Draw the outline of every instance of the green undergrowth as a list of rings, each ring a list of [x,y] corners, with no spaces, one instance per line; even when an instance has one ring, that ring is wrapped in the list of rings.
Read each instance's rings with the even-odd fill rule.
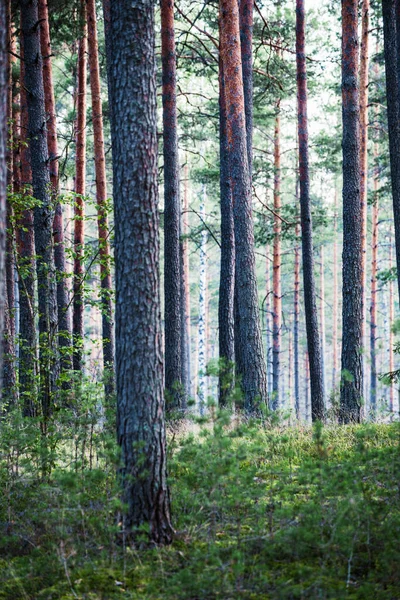
[[[85,441],[61,437],[54,426],[53,470],[46,480],[40,477],[40,451],[40,439],[34,425],[22,420],[18,427],[3,428],[1,445],[0,552],[0,599],[175,599],[277,599],[318,598],[391,599],[400,598],[400,424],[302,428],[272,427],[256,422],[229,424],[227,415],[220,415],[194,433],[173,432],[169,437],[169,473],[176,540],[170,547],[143,549],[125,546],[118,535],[119,525],[114,518],[120,508],[115,480],[116,464],[113,437],[87,426]]]

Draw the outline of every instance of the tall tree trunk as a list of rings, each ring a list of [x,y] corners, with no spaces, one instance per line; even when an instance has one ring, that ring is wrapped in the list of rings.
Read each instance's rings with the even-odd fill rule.
[[[281,208],[281,167],[280,144],[280,104],[278,101],[277,106],[277,113],[275,118],[274,139],[274,220],[273,267],[273,375],[272,398],[272,407],[275,411],[279,406],[280,364],[281,342],[282,316],[281,293],[281,222],[279,213]]]
[[[37,409],[36,403],[37,397],[36,381],[37,369],[37,339],[35,319],[35,273],[36,269],[35,252],[34,219],[33,209],[27,208],[17,215],[16,232],[19,300],[19,329],[20,333],[19,346],[19,390],[23,405],[22,409],[24,416],[34,416]],[[20,173],[21,193],[31,196],[32,190],[32,176],[30,162],[30,154],[28,142],[28,129],[29,125],[27,99],[27,89],[25,83],[25,68],[23,38],[21,36],[20,45],[20,99],[21,139],[20,147],[21,169]]]
[[[370,316],[370,354],[371,368],[370,391],[370,401],[369,412],[372,419],[375,417],[377,405],[377,350],[376,346],[377,338],[377,312],[378,305],[377,301],[378,287],[377,275],[378,267],[378,234],[379,198],[378,194],[379,176],[379,170],[377,165],[378,155],[378,145],[376,141],[374,144],[374,177],[373,181],[374,197],[374,201],[372,207],[372,243],[371,272],[371,293]]]
[[[82,1],[83,27],[79,41],[78,52],[77,112],[76,127],[75,186],[74,225],[74,254],[73,303],[73,334],[74,344],[73,365],[74,371],[83,371],[84,331],[84,229],[86,174],[86,124],[87,106],[86,102],[87,86],[87,32],[86,5]]]
[[[68,372],[72,367],[71,346],[71,323],[66,274],[66,265],[62,206],[58,199],[59,190],[58,171],[58,155],[57,134],[56,113],[52,69],[50,32],[47,0],[39,0],[40,38],[43,67],[43,81],[47,130],[48,161],[50,176],[52,200],[55,207],[55,211],[53,223],[54,253],[54,261],[56,270],[57,286],[58,333],[61,369]]]
[[[112,288],[109,233],[107,211],[107,192],[103,121],[98,50],[98,43],[95,0],[86,0],[88,35],[88,58],[89,62],[92,105],[92,114],[94,141],[94,154],[96,185],[96,197],[97,203],[101,290],[102,334],[103,354],[106,398],[110,397],[114,391],[114,340],[112,306]]]
[[[392,373],[394,372],[394,336],[393,332],[394,318],[394,284],[392,278],[389,282],[389,372]],[[389,401],[389,407],[390,417],[392,418],[394,410],[394,395],[395,389],[393,380],[390,384]],[[390,236],[389,241],[389,268],[391,271],[393,264],[393,257],[392,240]]]
[[[335,391],[337,382],[338,362],[338,264],[338,250],[337,246],[338,228],[338,200],[336,186],[335,182],[335,203],[333,243],[333,314],[332,321],[333,319],[332,328],[332,390]]]
[[[400,154],[398,150],[400,146],[400,93],[399,91],[400,79],[398,70],[400,61],[398,55],[398,40],[400,40],[400,27],[396,27],[396,8],[397,0],[382,0],[383,23],[384,37],[384,47],[386,82],[387,111],[389,142],[391,178],[395,232],[396,254],[396,262],[398,271],[400,272]],[[400,296],[400,276],[398,280],[399,298]]]
[[[246,138],[248,162],[248,168],[250,180],[250,185],[252,185],[252,177],[253,155],[252,147],[253,143],[253,54],[252,50],[253,34],[253,14],[254,0],[240,0],[239,5],[239,10],[241,53],[242,64],[243,86],[245,114],[246,130]]]
[[[222,58],[220,52],[219,63],[219,92],[220,178],[221,241],[221,253],[218,315],[219,325],[219,355],[220,359],[219,378],[219,407],[226,407],[234,384],[235,338],[234,315],[235,273],[235,248],[232,194],[229,170],[229,163],[224,80]]]
[[[207,309],[206,305],[207,299],[207,243],[208,235],[207,231],[203,229],[201,238],[200,253],[199,296],[199,310],[198,333],[198,376],[199,380],[198,389],[198,411],[203,416],[207,400],[207,384],[206,371],[207,359],[206,355],[207,351],[207,337],[206,333],[207,319]],[[206,186],[203,183],[202,200],[199,213],[203,223],[205,218]]]
[[[311,208],[309,189],[310,184],[309,176],[308,135],[306,59],[305,52],[305,17],[304,0],[296,0],[296,46],[298,114],[299,161],[300,201],[302,236],[303,281],[304,289],[304,297],[311,390],[311,406],[312,420],[323,420],[325,414],[324,397],[323,368],[316,304]]]
[[[359,81],[360,91],[360,186],[361,208],[361,233],[362,255],[361,259],[362,277],[361,299],[362,303],[362,342],[363,352],[362,356],[363,366],[363,373],[365,369],[366,327],[366,299],[367,277],[366,261],[367,253],[367,203],[368,181],[368,83],[369,79],[368,75],[369,63],[369,21],[370,0],[363,0],[362,7],[362,26],[360,60],[360,77]],[[363,394],[365,398],[365,389]]]
[[[4,319],[5,275],[4,269],[5,261],[5,244],[6,222],[6,197],[7,175],[6,157],[7,135],[7,91],[8,81],[7,30],[4,26],[6,22],[7,8],[5,0],[0,0],[0,21],[3,25],[0,29],[0,339],[2,339]],[[0,349],[0,373],[2,369],[2,352]],[[0,395],[1,393],[1,381],[0,383]]]
[[[227,130],[230,174],[231,178],[234,219],[236,261],[235,266],[235,280],[239,318],[242,370],[242,388],[244,393],[245,407],[248,411],[256,410],[267,402],[267,389],[266,372],[261,333],[255,265],[253,219],[252,221],[252,203],[247,151],[245,114],[241,58],[239,39],[239,13],[237,3],[233,0],[220,0],[221,32],[221,49],[224,78],[227,121]]]
[[[325,368],[326,348],[325,314],[325,266],[324,247],[325,246],[321,245],[320,250],[320,324],[321,346],[321,354],[322,376],[324,395],[325,397],[325,393],[326,372]]]
[[[40,42],[40,32],[38,26],[38,0],[21,0],[21,20],[24,45],[25,75],[25,85],[27,89],[27,99],[29,128],[28,132],[33,188],[33,194],[39,203],[34,209],[35,249],[38,259],[36,265],[38,285],[39,326],[40,342],[40,370],[41,404],[44,418],[50,414],[52,403],[52,397],[55,391],[59,368],[57,341],[57,298],[52,231],[53,213],[50,189],[50,180],[48,166],[48,154],[45,122],[46,122]]]
[[[181,353],[182,359],[182,380],[184,387],[186,398],[189,398],[191,394],[191,328],[190,295],[190,289],[189,252],[189,242],[188,238],[189,232],[189,212],[188,189],[188,181],[189,175],[187,161],[184,168],[184,184],[183,207],[183,213],[181,221],[183,238],[181,242],[181,249],[182,259],[181,263],[182,267],[181,304],[182,324],[183,335],[182,340],[182,349]]]
[[[111,67],[111,100],[113,107],[112,129],[115,221],[116,287],[116,341],[117,409],[117,434],[122,453],[121,475],[123,487],[123,499],[128,508],[124,521],[124,530],[142,536],[141,526],[148,524],[150,540],[157,543],[171,542],[173,532],[170,520],[170,501],[166,478],[166,441],[164,412],[159,281],[159,248],[157,170],[157,141],[154,8],[153,0],[121,0],[111,4],[111,29],[113,56]]]
[[[362,246],[361,242],[362,230],[362,223],[360,207],[360,151],[358,72],[358,0],[343,0],[342,5],[342,101],[343,139],[342,143],[343,159],[343,278],[342,291],[343,295],[342,314],[342,365],[340,411],[341,422],[360,422],[363,388],[362,357]]]
[[[266,281],[265,291],[266,295],[265,300],[265,316],[266,338],[266,357],[267,379],[267,386],[268,394],[272,395],[272,341],[271,310],[271,287],[270,264],[271,262],[270,247],[267,242],[265,253],[266,251],[266,269],[265,273]]]
[[[13,227],[13,211],[10,202],[6,200],[6,237],[5,260],[6,288],[4,312],[5,320],[4,324],[3,353],[3,399],[11,404],[17,400],[15,341],[15,280],[14,241],[15,233]],[[13,116],[13,92],[12,69],[15,62],[16,47],[11,18],[11,3],[8,1],[7,12],[7,29],[8,41],[7,45],[9,50],[8,57],[8,82],[7,105],[7,117],[11,120]],[[14,128],[10,126],[8,139],[7,158],[7,184],[9,189],[13,189],[13,147],[16,142],[13,135]]]
[[[181,314],[181,270],[180,247],[180,224],[181,212],[179,182],[179,163],[176,96],[176,57],[174,23],[174,0],[161,0],[162,80],[163,124],[164,187],[164,261],[165,329],[165,385],[168,401],[167,408],[176,409],[181,408],[182,400],[181,355],[181,337],[182,333]]]
[[[296,223],[296,241],[294,267],[294,316],[293,327],[294,359],[294,387],[295,409],[296,418],[300,420],[300,384],[299,361],[299,336],[300,314],[300,247],[299,243],[300,237],[300,225]]]

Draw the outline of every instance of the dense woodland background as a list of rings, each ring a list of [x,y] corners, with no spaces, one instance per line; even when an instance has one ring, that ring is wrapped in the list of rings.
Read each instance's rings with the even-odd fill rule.
[[[2,586],[0,598],[397,598],[400,593],[398,534],[400,525],[399,375],[400,149],[400,0],[320,0],[224,0],[207,2],[134,0],[0,0],[1,53],[0,226],[3,349],[0,430],[0,562]]]

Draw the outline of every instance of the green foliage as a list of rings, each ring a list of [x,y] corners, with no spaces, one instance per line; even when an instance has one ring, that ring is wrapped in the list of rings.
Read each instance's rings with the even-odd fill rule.
[[[0,547],[1,586],[0,599],[115,599],[280,598],[395,598],[400,594],[400,582],[398,578],[400,509],[397,481],[400,475],[400,424],[322,428],[321,424],[308,428],[262,427],[258,421],[233,420],[227,412],[211,410],[211,420],[201,428],[187,421],[173,435],[169,445],[169,468],[176,539],[171,547],[140,550],[125,545],[115,516],[121,509],[115,474],[117,455],[113,438],[95,425],[90,443],[90,427],[97,415],[91,415],[92,407],[76,418],[66,410],[62,436],[54,429],[56,467],[47,481],[40,478],[40,433],[34,419],[22,419],[15,412],[2,422],[1,452]]]

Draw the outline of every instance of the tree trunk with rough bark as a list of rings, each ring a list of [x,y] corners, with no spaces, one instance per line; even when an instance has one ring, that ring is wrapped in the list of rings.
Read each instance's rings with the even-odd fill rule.
[[[33,194],[38,203],[34,210],[35,250],[37,258],[36,264],[38,287],[39,326],[40,342],[40,384],[42,413],[45,418],[50,414],[59,371],[59,362],[57,342],[58,329],[57,324],[57,297],[52,230],[52,224],[54,215],[50,190],[50,179],[48,165],[48,154],[45,122],[46,122],[41,53],[40,46],[40,31],[38,27],[38,0],[21,0],[21,15],[22,33],[24,42],[25,82],[27,92],[28,120],[29,124],[28,131],[33,190]]]
[[[272,407],[275,411],[279,407],[280,367],[281,340],[282,320],[281,287],[281,222],[280,218],[281,200],[281,165],[280,142],[280,104],[278,101],[277,106],[277,113],[275,118],[274,137],[274,223],[273,228],[274,232],[273,253],[273,352],[273,375],[272,398]]]
[[[78,47],[77,106],[76,130],[75,135],[76,145],[75,168],[75,190],[74,221],[74,254],[73,301],[73,338],[74,342],[73,365],[74,370],[82,373],[83,367],[84,333],[84,230],[86,174],[86,127],[87,105],[86,99],[87,89],[87,33],[86,6],[82,1],[83,25]]]
[[[265,300],[265,316],[266,338],[266,358],[267,380],[267,390],[270,397],[272,393],[272,337],[271,314],[271,287],[270,264],[272,260],[270,253],[270,246],[267,242],[265,253],[266,251],[266,269],[265,273],[266,281],[265,291],[266,295]]]
[[[6,22],[7,8],[5,0],[0,0],[0,21],[3,25],[0,29],[0,340],[3,333],[4,318],[5,276],[5,244],[6,222],[6,197],[7,175],[6,155],[7,137],[7,90],[8,82],[7,29],[3,26]],[[2,351],[0,351],[0,373],[2,369]],[[0,383],[0,395],[1,393],[1,381]]]
[[[221,33],[221,51],[223,67],[227,121],[227,131],[230,175],[231,179],[234,218],[236,262],[235,267],[235,280],[239,318],[242,371],[242,387],[244,395],[245,409],[249,411],[255,411],[268,402],[267,391],[266,371],[261,332],[255,263],[251,189],[248,163],[243,85],[239,30],[239,13],[237,3],[233,0],[220,0]]]
[[[234,314],[235,272],[235,248],[232,194],[229,170],[229,164],[225,96],[222,59],[220,53],[219,66],[219,129],[220,138],[219,142],[220,152],[220,200],[221,222],[221,251],[219,297],[218,317],[219,323],[219,355],[220,359],[219,376],[219,407],[226,407],[234,385],[235,337]]]
[[[71,370],[72,366],[71,346],[72,342],[71,336],[72,328],[66,275],[67,275],[64,238],[64,230],[62,206],[58,199],[59,190],[58,171],[58,151],[56,113],[52,69],[50,31],[47,0],[39,0],[40,38],[43,67],[43,81],[46,117],[48,154],[48,161],[50,176],[52,201],[55,208],[53,224],[54,252],[54,261],[56,270],[57,282],[58,335],[61,370],[66,371]]]
[[[124,517],[124,530],[133,537],[144,534],[139,529],[145,525],[149,528],[149,539],[156,543],[170,543],[173,533],[170,518],[170,501],[166,478],[166,435],[165,430],[159,276],[159,246],[157,168],[157,141],[154,4],[153,0],[121,0],[111,4],[112,63],[110,69],[111,100],[113,107],[112,129],[115,221],[116,297],[116,371],[117,393],[117,434],[122,463],[120,474],[127,511]]]
[[[90,73],[90,81],[92,105],[92,119],[94,139],[94,154],[96,185],[96,198],[97,204],[101,291],[102,333],[103,356],[106,399],[114,393],[115,388],[114,381],[114,339],[112,305],[112,289],[109,232],[107,210],[107,191],[103,120],[100,77],[96,12],[95,0],[86,0],[86,4],[88,35],[88,61]]]
[[[37,337],[35,319],[35,291],[36,287],[35,278],[36,264],[35,253],[34,218],[33,209],[27,208],[17,215],[16,224],[17,259],[19,299],[19,388],[24,416],[34,416],[37,410],[36,402],[37,398],[36,380],[37,372]],[[20,102],[21,138],[20,151],[21,167],[20,176],[21,192],[28,195],[32,194],[32,176],[30,164],[30,154],[28,142],[28,118],[27,93],[25,83],[25,68],[23,41],[21,36],[20,45]]]
[[[303,276],[304,298],[307,338],[307,344],[309,360],[311,395],[311,407],[312,421],[323,420],[325,416],[323,370],[320,339],[317,314],[314,267],[313,244],[309,172],[308,133],[307,100],[307,85],[305,43],[305,17],[304,0],[296,0],[296,44],[298,125],[299,157],[300,204],[301,214],[302,242]]]
[[[361,421],[363,386],[362,357],[362,284],[362,227],[360,189],[360,145],[358,75],[358,0],[343,0],[342,5],[342,103],[343,137],[342,145],[343,159],[343,268],[342,338],[342,365],[340,407],[340,420],[345,423]]]
[[[189,178],[188,165],[187,160],[184,169],[184,183],[183,206],[181,221],[181,265],[182,269],[181,300],[181,309],[182,329],[183,333],[181,342],[181,352],[182,382],[184,389],[186,399],[190,398],[191,392],[191,324],[190,301],[190,281],[189,258],[189,242],[188,238],[189,232],[189,211],[188,188]]]
[[[369,66],[369,27],[370,21],[369,17],[370,5],[370,0],[363,0],[362,5],[361,19],[362,24],[360,59],[360,76],[359,80],[360,92],[360,185],[361,211],[361,227],[362,261],[361,265],[362,271],[362,342],[363,352],[362,356],[364,373],[366,363],[365,359],[366,339],[366,300],[367,278],[366,260],[367,256],[367,207],[368,185],[368,86],[369,78],[368,74]]]
[[[174,19],[174,0],[161,0],[161,24],[163,132],[164,180],[164,287],[165,309],[164,325],[165,331],[165,386],[167,397],[167,409],[181,409],[184,396],[182,388],[181,355],[181,338],[182,334],[181,311],[181,272],[180,233],[181,211],[179,183],[179,163],[176,98],[176,57]]]
[[[396,254],[396,262],[398,270],[400,271],[400,154],[398,150],[400,147],[400,96],[399,87],[400,83],[399,68],[399,51],[398,47],[400,39],[400,26],[396,26],[396,21],[400,21],[397,17],[396,10],[397,0],[382,0],[382,4],[384,39],[384,48],[386,83],[387,111],[389,143],[391,179],[395,232]],[[398,282],[399,298],[400,296],[400,276]]]

